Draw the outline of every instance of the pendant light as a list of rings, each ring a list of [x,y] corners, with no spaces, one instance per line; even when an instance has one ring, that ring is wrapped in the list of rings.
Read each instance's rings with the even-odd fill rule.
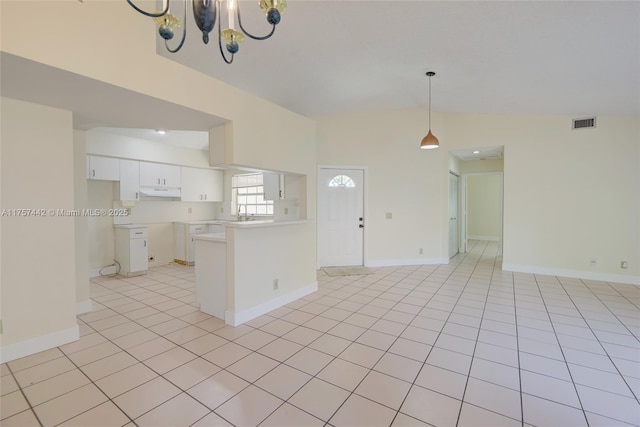
[[[439,148],[439,142],[437,138],[432,134],[431,129],[431,78],[437,73],[430,71],[425,74],[429,77],[429,129],[428,133],[422,140],[420,146],[421,149],[434,149]]]

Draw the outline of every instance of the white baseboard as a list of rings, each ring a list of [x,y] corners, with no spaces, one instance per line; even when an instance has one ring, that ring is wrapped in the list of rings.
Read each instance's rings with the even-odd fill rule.
[[[78,340],[80,335],[78,325],[72,327],[45,335],[29,339],[12,344],[4,345],[0,348],[0,363],[4,363],[37,353],[43,351]]]
[[[318,287],[317,281],[310,284],[254,306],[237,312],[228,310],[225,311],[225,321],[228,325],[237,326],[292,302],[300,298],[317,291]]]
[[[467,239],[470,240],[474,240],[493,241],[498,241],[500,240],[499,236],[479,235],[467,235]]]
[[[79,302],[77,303],[76,308],[76,314],[79,315],[93,311],[92,310],[92,304],[91,300],[84,300],[86,301]]]
[[[420,265],[428,265],[449,264],[449,258],[419,258],[415,259],[401,259],[379,260],[369,260],[365,262],[365,267],[378,267],[397,266]]]
[[[602,281],[627,284],[640,285],[640,276],[625,275],[606,273],[602,273],[580,270],[551,268],[503,263],[502,270],[505,271],[526,273],[575,278],[580,279]]]

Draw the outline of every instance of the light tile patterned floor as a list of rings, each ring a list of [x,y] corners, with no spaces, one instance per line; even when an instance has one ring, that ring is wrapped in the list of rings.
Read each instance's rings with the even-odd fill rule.
[[[455,257],[449,265],[377,268],[372,275],[332,277],[318,271],[319,291],[234,329],[198,310],[194,301],[194,268],[175,265],[154,268],[145,276],[133,278],[94,278],[90,287],[95,310],[79,317],[82,337],[79,341],[5,364],[1,368],[1,424],[6,427],[36,425],[107,426],[324,426],[607,426],[640,425],[640,287],[501,271],[495,243],[475,242],[469,253]]]

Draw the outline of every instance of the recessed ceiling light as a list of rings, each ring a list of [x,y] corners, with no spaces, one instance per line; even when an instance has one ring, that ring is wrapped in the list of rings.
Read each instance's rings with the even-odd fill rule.
[[[476,150],[472,152],[474,153],[472,154],[478,154],[481,152],[477,150]]]
[[[156,132],[161,135],[165,135],[166,133],[166,131],[162,129],[158,129]]]

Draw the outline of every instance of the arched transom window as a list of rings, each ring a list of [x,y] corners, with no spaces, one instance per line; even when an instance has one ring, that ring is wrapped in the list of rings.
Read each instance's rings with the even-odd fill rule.
[[[351,177],[344,175],[337,175],[331,179],[329,183],[329,187],[342,187],[353,188],[355,187],[355,183]]]

